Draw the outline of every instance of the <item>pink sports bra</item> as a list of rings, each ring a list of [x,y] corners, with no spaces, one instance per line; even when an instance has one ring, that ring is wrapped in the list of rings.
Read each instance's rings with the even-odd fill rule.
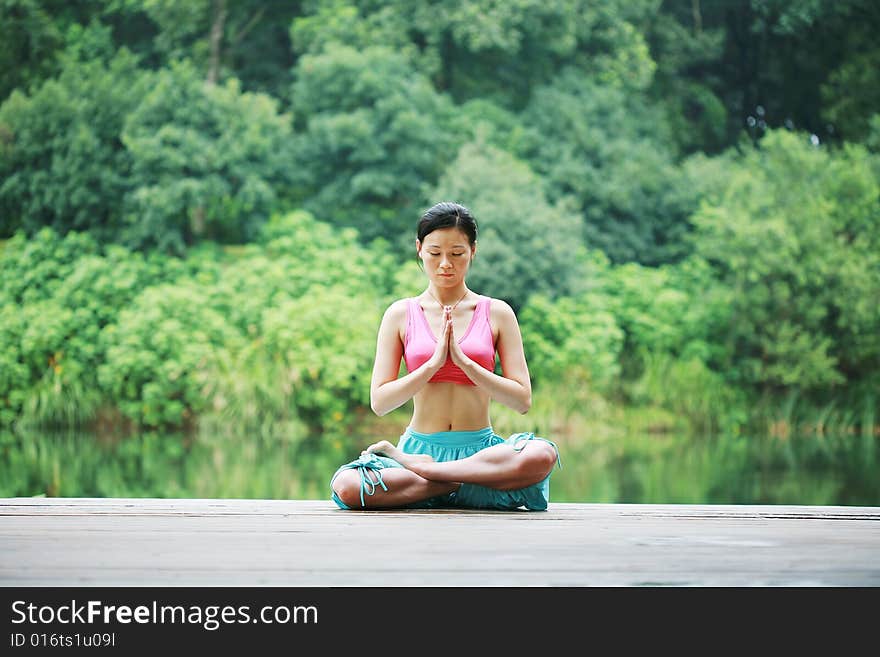
[[[487,370],[493,371],[495,363],[495,347],[489,317],[491,298],[482,295],[477,303],[470,323],[458,342],[464,353]],[[404,359],[408,372],[412,372],[427,361],[434,352],[437,341],[428,323],[423,309],[416,298],[409,298],[407,302],[407,323],[404,344]],[[475,385],[448,355],[446,361],[428,382],[449,382],[467,385]]]

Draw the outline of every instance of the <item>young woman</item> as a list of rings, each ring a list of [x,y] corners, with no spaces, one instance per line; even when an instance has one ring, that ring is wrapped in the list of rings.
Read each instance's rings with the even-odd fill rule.
[[[397,300],[388,307],[380,324],[371,384],[371,407],[380,417],[414,399],[413,417],[397,444],[382,440],[367,447],[358,459],[339,468],[331,480],[332,500],[343,509],[418,508],[449,507],[546,510],[549,499],[549,476],[560,457],[554,442],[522,432],[505,439],[493,433],[489,415],[490,399],[526,414],[531,404],[530,379],[516,315],[506,302],[477,294],[466,287],[466,276],[477,251],[477,224],[467,207],[445,201],[426,210],[419,223],[415,248],[429,282],[425,291],[417,297]],[[398,378],[401,357],[405,362],[408,374]],[[502,375],[494,374],[496,351],[500,360]]]

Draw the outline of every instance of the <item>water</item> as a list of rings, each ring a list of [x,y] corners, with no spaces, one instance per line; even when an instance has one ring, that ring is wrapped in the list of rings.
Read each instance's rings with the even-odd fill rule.
[[[731,504],[880,505],[880,440],[867,436],[804,436],[781,439],[776,437],[643,435],[604,441],[560,442],[563,469],[553,471],[550,499],[557,502]],[[111,439],[87,433],[6,433],[0,434],[0,496],[235,498],[274,499],[328,499],[328,480],[338,465],[356,457],[363,445],[341,437],[321,436],[299,441],[242,435],[187,435],[152,432]]]
[[[566,477],[554,475],[552,497],[558,501],[577,501],[631,503],[838,505],[880,505],[880,441],[872,437],[850,436],[823,437],[805,436],[788,438],[731,436],[700,437],[646,435],[595,445],[563,446],[568,457],[563,465],[575,464]]]

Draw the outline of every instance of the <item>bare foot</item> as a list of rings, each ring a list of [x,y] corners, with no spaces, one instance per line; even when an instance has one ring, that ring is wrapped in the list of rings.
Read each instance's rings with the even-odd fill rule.
[[[422,454],[409,454],[400,450],[393,444],[386,440],[382,440],[367,447],[362,453],[374,453],[392,458],[408,469],[412,463],[426,462],[435,460],[430,455]]]

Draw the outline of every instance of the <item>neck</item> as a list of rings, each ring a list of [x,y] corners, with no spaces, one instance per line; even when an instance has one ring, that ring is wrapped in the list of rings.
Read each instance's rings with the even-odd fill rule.
[[[464,283],[453,288],[438,288],[433,285],[429,285],[427,289],[428,294],[444,306],[452,306],[459,302],[469,291]]]

